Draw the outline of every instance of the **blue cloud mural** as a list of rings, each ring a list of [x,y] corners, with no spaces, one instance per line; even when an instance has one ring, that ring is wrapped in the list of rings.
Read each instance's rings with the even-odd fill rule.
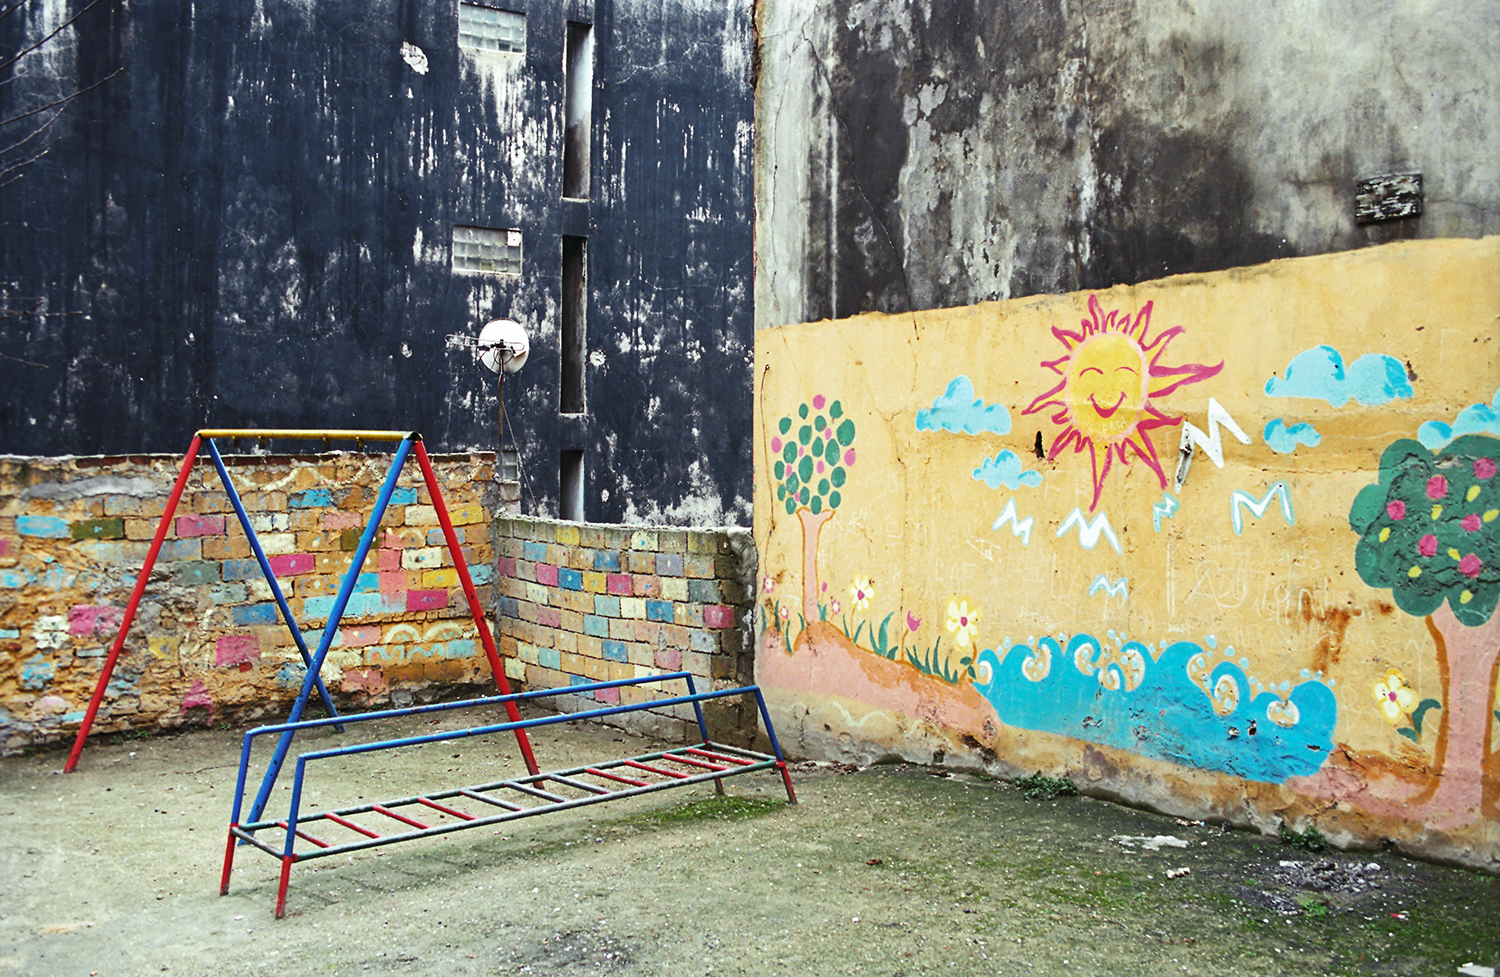
[[[1001,404],[986,405],[976,397],[972,383],[967,376],[958,376],[949,383],[944,393],[935,399],[931,407],[918,410],[915,425],[918,431],[943,431],[972,434],[986,432],[1004,434],[1011,430],[1011,419],[1007,408]]]
[[[1315,447],[1321,443],[1321,434],[1309,423],[1299,423],[1288,426],[1283,419],[1275,419],[1266,425],[1263,435],[1265,443],[1278,453],[1292,453],[1299,444]]]
[[[1302,397],[1325,400],[1335,407],[1342,407],[1352,399],[1365,406],[1376,406],[1398,399],[1410,398],[1414,395],[1401,360],[1382,354],[1365,354],[1346,367],[1342,355],[1333,347],[1321,345],[1297,354],[1285,369],[1285,379],[1272,377],[1265,384],[1264,394],[1274,397]]]
[[[1418,432],[1418,441],[1431,450],[1440,449],[1459,437],[1469,434],[1486,434],[1500,436],[1500,389],[1490,404],[1477,403],[1465,408],[1460,412],[1452,425],[1437,421],[1430,421],[1421,425]]]
[[[990,489],[997,489],[1003,486],[1013,491],[1023,486],[1036,487],[1042,483],[1044,477],[1036,470],[1025,470],[1021,460],[1011,449],[1004,449],[992,459],[987,457],[972,473],[974,479],[983,481]]]
[[[988,648],[979,654],[977,688],[1006,725],[1063,735],[1194,768],[1219,771],[1254,781],[1276,783],[1317,772],[1333,747],[1332,735],[1337,719],[1337,702],[1330,687],[1318,679],[1282,685],[1282,696],[1267,690],[1251,697],[1251,682],[1229,648],[1222,656],[1191,641],[1174,641],[1154,660],[1149,646],[1131,640],[1110,651],[1091,634],[1078,634],[1064,644],[1048,636],[1031,645],[1017,644],[1000,653]],[[1206,673],[1207,694],[1189,675]]]

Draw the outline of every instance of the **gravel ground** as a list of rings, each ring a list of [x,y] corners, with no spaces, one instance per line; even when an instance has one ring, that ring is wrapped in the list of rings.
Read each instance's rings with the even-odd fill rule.
[[[0,760],[0,975],[289,974],[598,975],[774,974],[813,975],[1456,974],[1500,967],[1500,879],[1380,852],[1331,852],[1158,816],[1079,796],[1031,797],[1016,786],[980,777],[902,765],[856,769],[804,763],[792,767],[800,804],[788,806],[778,776],[757,773],[727,781],[726,798],[698,786],[295,866],[286,919],[273,919],[278,862],[242,847],[227,897],[217,888],[241,740],[236,730],[90,742],[76,773],[62,776],[63,751]],[[318,804],[387,799],[521,773],[515,742],[501,738],[370,754],[320,774]],[[645,753],[656,745],[605,726],[570,724],[535,731],[535,750],[544,770]],[[433,721],[412,717],[377,732],[428,731]]]

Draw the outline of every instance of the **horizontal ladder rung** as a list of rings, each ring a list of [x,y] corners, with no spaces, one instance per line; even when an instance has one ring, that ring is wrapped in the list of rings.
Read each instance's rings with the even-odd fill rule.
[[[426,797],[418,797],[417,802],[442,813],[463,820],[475,820],[474,816],[438,803]]]
[[[568,799],[563,796],[548,792],[519,781],[506,781],[501,786],[516,790],[548,801],[561,803]]]
[[[327,812],[321,817],[371,838],[378,838],[382,837],[380,834],[331,812]]]
[[[299,828],[294,833],[297,837],[301,838],[318,847],[325,848],[331,847],[331,843],[323,841],[311,835]],[[287,828],[287,823],[283,820],[275,823],[284,830]]]
[[[625,777],[607,772],[593,767],[587,767],[584,772],[618,782],[638,787],[648,786],[650,782]]]
[[[383,815],[417,828],[424,830],[428,829],[432,826],[394,811],[389,808],[379,804],[372,805],[372,810]]]
[[[597,794],[606,794],[612,792],[607,788],[601,787],[597,785],[589,784],[578,781],[565,777],[556,775],[552,775],[546,779],[575,789]]]
[[[638,769],[675,779],[686,779],[688,775],[679,772],[663,769],[645,764],[634,760],[625,760],[625,765]]]
[[[464,796],[511,811],[520,811],[525,810],[524,806],[495,798],[479,793],[469,789],[464,789],[459,792]]]

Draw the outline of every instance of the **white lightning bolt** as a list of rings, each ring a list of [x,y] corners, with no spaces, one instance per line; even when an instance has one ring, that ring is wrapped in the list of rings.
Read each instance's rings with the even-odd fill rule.
[[[1055,535],[1060,538],[1076,525],[1079,527],[1080,544],[1085,548],[1092,550],[1097,544],[1101,535],[1107,538],[1116,552],[1123,555],[1119,539],[1109,522],[1106,514],[1100,513],[1091,520],[1086,520],[1080,508],[1075,508],[1065,519]]]
[[[1013,498],[1007,501],[1006,507],[992,525],[992,531],[997,531],[1007,522],[1011,524],[1013,535],[1023,539],[1023,545],[1029,545],[1031,534],[1036,517],[1027,517],[1023,520],[1018,518]]]

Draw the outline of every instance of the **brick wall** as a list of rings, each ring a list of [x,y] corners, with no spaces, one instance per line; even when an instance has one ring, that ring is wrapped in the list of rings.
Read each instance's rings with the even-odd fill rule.
[[[72,737],[78,728],[176,476],[181,457],[147,456],[124,458],[0,458],[0,752]],[[201,459],[194,468],[94,727],[97,733],[284,714],[306,672],[213,467]],[[421,698],[493,691],[493,681],[415,460],[406,467],[325,662],[323,679],[342,709],[402,704]],[[390,455],[334,454],[290,457],[228,457],[226,463],[310,651],[314,648],[389,466]],[[489,512],[503,496],[492,480],[492,454],[434,456],[433,462],[481,601],[488,607],[493,573]]]
[[[563,522],[505,515],[493,522],[501,653],[510,679],[531,688],[549,688],[681,671],[693,673],[699,692],[753,683],[753,657],[749,631],[756,558],[748,529],[648,529]],[[716,738],[746,740],[754,736],[758,718],[751,701],[733,699],[706,709],[712,733]],[[673,738],[697,738],[690,706],[632,714],[627,724]],[[599,703],[640,702],[682,692],[681,683],[659,693],[646,686],[605,690],[564,705],[571,709],[597,708]]]

